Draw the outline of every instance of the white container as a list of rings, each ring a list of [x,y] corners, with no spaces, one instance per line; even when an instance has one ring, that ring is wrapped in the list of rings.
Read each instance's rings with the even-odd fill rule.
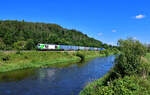
[[[55,45],[48,45],[48,49],[55,49]]]

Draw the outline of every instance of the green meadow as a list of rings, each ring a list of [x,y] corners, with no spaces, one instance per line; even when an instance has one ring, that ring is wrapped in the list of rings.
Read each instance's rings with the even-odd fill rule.
[[[22,51],[18,52],[14,51],[15,52],[0,52],[0,72],[8,72],[8,71],[24,69],[29,68],[37,68],[52,67],[50,66],[56,67],[60,65],[62,65],[70,63],[76,63],[82,61],[80,60],[85,60],[89,58],[100,57],[105,56],[107,55],[103,52],[97,51],[63,51],[59,52],[51,51],[26,51],[28,52]],[[108,53],[111,54],[113,53]]]

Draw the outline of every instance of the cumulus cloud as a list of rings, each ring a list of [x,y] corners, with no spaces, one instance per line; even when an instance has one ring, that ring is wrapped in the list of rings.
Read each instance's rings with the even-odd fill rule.
[[[117,32],[117,30],[113,29],[112,31],[113,33]]]
[[[134,17],[137,19],[141,19],[145,18],[145,15],[140,14]]]
[[[102,33],[98,33],[98,36],[102,36],[104,34]]]

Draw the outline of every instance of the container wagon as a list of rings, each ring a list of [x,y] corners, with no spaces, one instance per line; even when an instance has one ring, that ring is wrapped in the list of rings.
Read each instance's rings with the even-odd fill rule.
[[[51,50],[60,50],[69,51],[73,50],[74,51],[81,50],[85,50],[98,51],[105,49],[103,48],[89,47],[77,46],[65,45],[61,45],[47,44],[38,44],[37,46],[38,50],[44,50],[42,51]]]

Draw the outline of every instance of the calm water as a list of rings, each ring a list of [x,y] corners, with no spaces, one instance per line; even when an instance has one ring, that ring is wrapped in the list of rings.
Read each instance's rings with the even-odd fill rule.
[[[5,73],[0,74],[0,95],[78,95],[81,90],[90,82],[94,80],[98,79],[105,75],[110,69],[113,65],[113,62],[115,58],[115,56],[110,56],[108,57],[100,58],[96,58],[84,63],[72,64],[68,66],[59,68],[51,68],[33,69],[17,71],[13,72]]]

